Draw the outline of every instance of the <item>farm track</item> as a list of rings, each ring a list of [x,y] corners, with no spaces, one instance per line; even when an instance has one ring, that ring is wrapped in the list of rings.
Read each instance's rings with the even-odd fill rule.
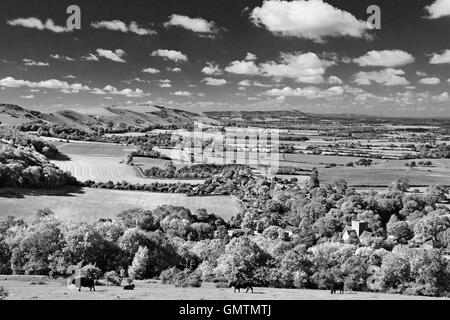
[[[132,166],[135,171],[136,175],[140,178],[146,178],[146,176],[145,176],[142,168],[138,165],[134,165]]]

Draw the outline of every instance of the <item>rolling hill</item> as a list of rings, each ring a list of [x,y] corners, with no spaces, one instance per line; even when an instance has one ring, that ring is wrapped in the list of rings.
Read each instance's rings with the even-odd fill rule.
[[[152,127],[171,127],[178,128],[192,126],[195,121],[201,121],[207,124],[220,124],[220,122],[205,115],[182,110],[166,108],[161,106],[153,106],[145,105],[118,107],[111,107],[97,108],[91,113],[83,112],[72,110],[65,110],[49,113],[44,113],[28,110],[16,105],[6,104],[0,104],[0,123],[8,125],[18,125],[35,120],[43,120],[51,123],[87,131],[90,132],[102,127],[115,130],[128,128],[141,129]]]
[[[17,105],[0,103],[0,124],[18,125],[32,120],[39,119],[40,112],[36,111],[27,110]]]

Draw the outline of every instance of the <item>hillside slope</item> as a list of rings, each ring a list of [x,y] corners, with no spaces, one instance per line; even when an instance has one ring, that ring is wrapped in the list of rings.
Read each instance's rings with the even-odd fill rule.
[[[38,119],[40,114],[40,112],[27,110],[17,105],[0,103],[0,124],[17,125],[33,120]]]
[[[205,115],[182,110],[166,108],[161,106],[150,106],[146,105],[118,107],[107,107],[98,109],[91,113],[84,113],[73,110],[65,110],[49,113],[42,113],[35,111],[30,111],[16,105],[0,104],[0,123],[8,125],[19,125],[31,121],[43,120],[50,123],[86,131],[94,131],[102,128],[112,130],[134,130],[145,129],[155,127],[170,127],[179,128],[192,126],[195,121],[201,121],[207,124],[220,124],[220,122]]]

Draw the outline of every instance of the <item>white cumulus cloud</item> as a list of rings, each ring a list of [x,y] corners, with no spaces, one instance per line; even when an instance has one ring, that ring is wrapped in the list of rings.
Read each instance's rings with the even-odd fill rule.
[[[324,75],[328,67],[334,64],[334,62],[323,60],[321,60],[315,53],[310,52],[306,53],[298,53],[292,54],[282,53],[281,56],[280,61],[271,61],[260,64],[261,71],[263,75],[278,78],[291,78],[299,82],[315,84],[324,82]]]
[[[331,84],[341,84],[343,83],[342,79],[336,76],[330,76],[329,78],[328,76],[327,82]]]
[[[184,15],[172,14],[169,18],[169,20],[163,24],[166,28],[175,26],[179,27],[198,33],[207,33],[209,34],[218,32],[218,28],[216,27],[214,22],[201,18],[192,18]]]
[[[450,100],[449,97],[450,99],[448,92],[444,92],[439,95],[432,98],[435,98],[433,99],[439,102],[446,102]]]
[[[348,12],[339,9],[321,0],[304,0],[288,1],[266,0],[261,6],[254,8],[250,15],[250,17],[254,24],[265,27],[273,33],[285,36],[292,36],[309,39],[319,42],[323,41],[323,38],[329,36],[343,36],[360,37],[364,36],[365,32],[370,28],[366,22],[358,19]]]
[[[450,49],[446,49],[442,54],[434,53],[433,53],[429,62],[431,64],[446,64],[450,63]]]
[[[257,67],[253,61],[240,61],[236,60],[236,61],[231,62],[225,69],[227,72],[236,74],[255,75],[259,74],[261,70]]]
[[[446,16],[450,16],[450,1],[448,0],[436,0],[429,6],[425,7],[425,9],[428,13],[429,14],[428,18],[431,19],[435,19],[440,18]]]
[[[124,22],[120,20],[114,20],[108,21],[104,20],[102,21],[92,22],[91,25],[93,28],[100,29],[105,29],[115,31],[120,31],[125,33],[130,32],[140,35],[149,35],[156,34],[157,32],[153,30],[140,27],[137,23],[138,22],[133,21],[128,25]]]
[[[366,72],[358,72],[355,76],[355,82],[360,85],[369,85],[373,82],[381,84],[387,86],[404,85],[408,85],[409,81],[404,77],[405,73],[403,70],[397,69],[388,68],[383,70],[378,71]]]
[[[223,72],[219,66],[220,65],[213,63],[215,62],[206,62],[206,66],[203,68],[201,72],[208,75],[219,75],[223,73]]]
[[[24,64],[27,66],[49,66],[49,63],[45,62],[35,61],[31,59],[25,59],[27,58],[23,59]]]
[[[116,49],[114,52],[110,50],[100,48],[96,50],[97,54],[99,57],[103,57],[112,61],[122,63],[127,62],[121,58],[125,55],[125,51],[121,49]]]
[[[53,59],[58,60],[75,61],[75,59],[64,55],[56,54],[52,54],[49,56]]]
[[[142,71],[142,72],[147,73],[155,74],[160,73],[160,70],[150,67],[148,68],[144,68]]]
[[[146,96],[150,95],[145,93],[140,89],[138,88],[134,90],[129,88],[124,89],[120,90],[110,85],[106,85],[101,91],[106,93],[107,94],[117,95],[121,95],[132,98],[138,98]]]
[[[162,57],[166,59],[172,60],[176,62],[181,61],[186,61],[188,60],[187,56],[182,53],[179,51],[163,49],[159,49],[154,51],[151,53],[151,56],[155,56]]]
[[[191,96],[192,94],[191,92],[187,91],[177,91],[173,93],[173,95],[180,96]]]
[[[171,83],[173,82],[169,79],[160,79],[159,82],[159,86],[162,88],[170,88],[172,87]]]
[[[120,90],[110,85],[105,86],[103,89],[95,88],[92,89],[88,86],[78,83],[69,84],[68,82],[55,79],[44,80],[40,81],[33,81],[18,79],[11,77],[7,77],[0,80],[0,87],[8,87],[13,88],[26,87],[34,89],[49,89],[58,90],[63,93],[77,93],[81,91],[86,91],[95,94],[103,95],[107,94],[118,95],[122,95],[128,97],[142,97],[150,95],[145,93],[140,89],[132,89],[128,88]]]
[[[420,78],[419,83],[429,85],[435,85],[440,83],[440,79],[435,77],[428,77],[426,78],[421,79]]]
[[[266,91],[265,94],[269,96],[285,97],[289,96],[294,97],[304,97],[309,99],[324,98],[329,98],[342,95],[346,91],[340,86],[336,86],[323,90],[317,87],[311,86],[303,88],[297,88],[285,87],[281,89],[276,88]]]
[[[51,89],[56,89],[63,90],[61,89],[78,91],[83,90],[91,90],[88,86],[83,85],[79,83],[70,84],[65,81],[62,81],[55,79],[44,80],[35,82],[26,80],[16,79],[12,77],[7,77],[0,80],[0,87],[9,87],[13,88],[24,87],[32,88]]]
[[[236,74],[249,75],[258,75],[276,78],[274,79],[289,78],[294,79],[298,82],[309,83],[313,84],[322,83],[325,81],[324,76],[327,68],[336,63],[334,62],[320,59],[315,53],[310,52],[306,53],[281,53],[280,59],[277,61],[268,61],[257,65],[253,60],[233,61],[225,68],[225,71]]]
[[[81,59],[85,61],[99,61],[99,58],[95,55],[91,53],[90,54],[86,56],[82,56]]]
[[[66,27],[55,25],[55,24],[52,19],[47,19],[45,23],[44,23],[39,19],[34,17],[31,17],[27,18],[20,18],[9,20],[7,20],[7,23],[12,26],[19,26],[27,28],[31,28],[41,30],[48,30],[57,33],[71,32],[73,30],[71,30]]]
[[[220,79],[208,77],[204,78],[202,81],[203,83],[204,81],[206,85],[215,86],[221,86],[227,84],[227,81],[224,79]]]
[[[373,66],[392,67],[404,65],[412,63],[415,61],[414,57],[410,54],[404,51],[400,50],[385,50],[379,51],[373,50],[368,52],[364,55],[360,57],[352,60],[361,66]]]
[[[248,87],[252,86],[259,87],[271,87],[271,85],[261,83],[257,81],[252,81],[247,79],[239,82],[238,85],[242,87]],[[240,90],[242,90],[241,88]]]
[[[247,52],[245,59],[245,60],[250,61],[258,59],[256,58],[258,57],[254,54],[250,52]]]

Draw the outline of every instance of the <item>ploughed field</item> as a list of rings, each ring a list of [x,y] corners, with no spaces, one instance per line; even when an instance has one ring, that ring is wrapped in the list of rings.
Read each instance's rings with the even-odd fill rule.
[[[255,286],[253,294],[246,294],[244,289],[239,293],[233,293],[233,289],[227,288],[217,288],[211,283],[203,283],[200,288],[182,288],[167,284],[163,284],[156,280],[147,280],[135,281],[135,290],[129,291],[117,286],[96,286],[96,292],[89,292],[89,288],[82,288],[81,292],[67,288],[64,280],[51,280],[40,277],[33,280],[33,276],[0,276],[0,285],[9,291],[9,299],[13,300],[22,299],[40,299],[57,300],[61,299],[80,300],[109,300],[128,299],[151,300],[272,300],[316,300],[320,299],[357,300],[426,300],[437,299],[432,297],[412,296],[393,294],[362,292],[348,292],[331,295],[328,290],[261,288]],[[439,300],[448,300],[441,297]],[[30,284],[34,282],[43,284]]]
[[[106,182],[111,181],[115,183],[125,181],[132,184],[148,184],[153,182],[166,183],[175,183],[179,182],[183,183],[200,184],[204,182],[204,180],[198,179],[186,179],[181,180],[173,179],[151,179],[143,177],[139,174],[133,166],[127,165],[124,158],[107,156],[89,156],[69,154],[70,160],[68,161],[51,161],[63,170],[71,172],[74,177],[81,181],[92,180],[96,182]]]
[[[101,218],[113,218],[121,211],[134,208],[152,209],[164,204],[187,207],[193,214],[197,209],[204,208],[209,213],[215,213],[226,220],[240,212],[242,208],[239,200],[231,196],[201,196],[189,197],[184,194],[160,193],[137,191],[131,191],[84,188],[80,190],[75,189],[63,190],[49,190],[9,189],[0,189],[0,199],[1,205],[0,218],[8,216],[25,217],[32,215],[39,209],[48,208],[54,212],[57,218],[67,221],[79,221],[94,222]]]
[[[98,182],[106,182],[111,181],[115,183],[125,181],[132,184],[142,184],[155,182],[166,183],[174,183],[181,182],[195,184],[201,184],[204,180],[193,179],[189,180],[161,179],[150,179],[140,176],[134,167],[126,164],[126,156],[135,149],[134,147],[107,143],[77,142],[64,142],[56,141],[54,143],[60,152],[68,156],[70,160],[60,161],[62,160],[52,160],[56,165],[63,170],[71,172],[74,177],[81,181],[92,180]],[[162,166],[168,160],[156,159],[151,159],[152,163],[151,166]]]

